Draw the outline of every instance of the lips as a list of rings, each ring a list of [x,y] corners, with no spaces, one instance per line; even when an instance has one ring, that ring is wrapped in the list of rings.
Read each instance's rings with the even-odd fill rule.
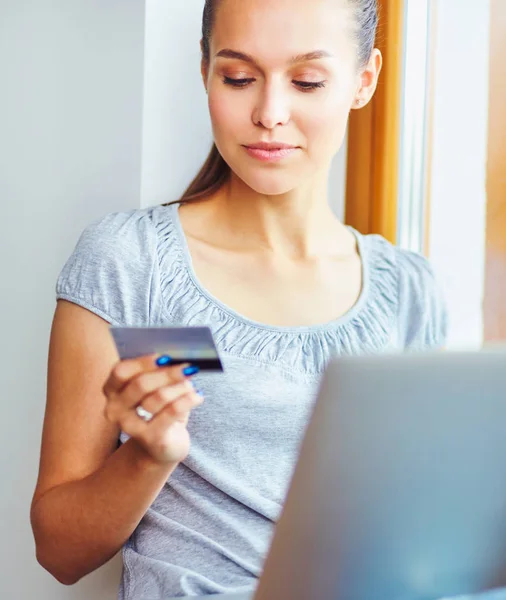
[[[255,150],[260,150],[271,151],[282,150],[295,149],[296,147],[292,145],[279,142],[260,142],[253,144],[248,145],[245,147]]]
[[[276,142],[267,143],[265,142],[261,142],[244,147],[250,156],[264,162],[275,162],[286,158],[296,152],[298,148],[292,145]]]

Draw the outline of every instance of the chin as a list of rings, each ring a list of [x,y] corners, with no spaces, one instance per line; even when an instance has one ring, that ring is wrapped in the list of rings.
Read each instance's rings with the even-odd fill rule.
[[[244,181],[248,186],[257,193],[263,195],[270,196],[274,196],[286,194],[293,190],[296,186],[294,185],[292,180],[290,183],[286,182],[272,182],[258,181],[252,180],[254,181]]]
[[[289,192],[300,185],[301,178],[300,173],[296,173],[274,169],[267,173],[267,168],[263,173],[253,172],[249,169],[235,169],[236,175],[250,188],[258,194],[267,195],[281,195]]]

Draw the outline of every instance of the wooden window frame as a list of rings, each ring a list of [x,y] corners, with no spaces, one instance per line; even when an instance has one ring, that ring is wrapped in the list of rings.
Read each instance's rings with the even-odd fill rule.
[[[345,217],[345,222],[364,234],[379,233],[394,244],[397,240],[397,223],[398,189],[400,157],[400,128],[401,124],[403,48],[404,0],[379,0],[380,24],[377,39],[377,45],[383,56],[383,67],[374,97],[366,107],[351,112],[349,122]]]

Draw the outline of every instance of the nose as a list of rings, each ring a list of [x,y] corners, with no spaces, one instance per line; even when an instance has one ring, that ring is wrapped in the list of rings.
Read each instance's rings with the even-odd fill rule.
[[[290,119],[290,108],[288,94],[286,91],[282,90],[280,85],[276,86],[273,82],[263,86],[256,101],[256,105],[253,112],[252,117],[253,122],[256,126],[263,127],[267,129],[273,129],[277,126],[286,125]]]

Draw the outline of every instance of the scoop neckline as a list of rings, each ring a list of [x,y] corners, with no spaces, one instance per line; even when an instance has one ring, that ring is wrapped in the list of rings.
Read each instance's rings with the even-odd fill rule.
[[[362,277],[362,287],[356,302],[349,310],[339,317],[325,323],[306,326],[277,326],[253,320],[238,312],[213,295],[209,290],[202,285],[195,271],[186,236],[179,215],[179,203],[173,203],[169,207],[177,238],[177,242],[186,271],[195,289],[212,304],[236,321],[252,328],[279,333],[304,334],[332,330],[341,328],[357,317],[366,307],[370,293],[370,267],[369,260],[362,235],[350,225],[346,226],[355,238],[361,263]]]

